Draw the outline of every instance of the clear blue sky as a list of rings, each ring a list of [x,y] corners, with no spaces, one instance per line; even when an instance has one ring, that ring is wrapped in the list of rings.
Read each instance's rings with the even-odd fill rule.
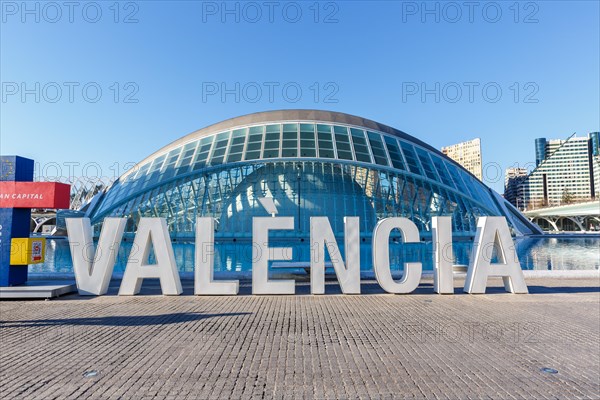
[[[534,137],[563,138],[576,131],[580,135],[600,129],[599,1],[591,1],[479,2],[471,10],[463,3],[427,2],[428,14],[421,2],[382,1],[296,2],[275,2],[272,17],[267,3],[226,3],[231,13],[226,14],[222,2],[172,1],[106,2],[76,2],[72,10],[59,1],[60,9],[43,2],[28,2],[25,10],[22,2],[2,2],[0,78],[2,85],[0,153],[23,155],[39,161],[47,175],[56,173],[50,166],[57,162],[65,176],[69,171],[65,163],[80,163],[73,171],[80,176],[84,164],[98,162],[105,175],[113,175],[112,165],[138,161],[164,145],[192,131],[227,118],[258,111],[287,108],[329,109],[358,115],[396,127],[437,147],[477,137],[482,139],[484,163],[489,165],[487,183],[500,192],[503,180],[493,175],[515,164],[523,166],[534,161]],[[213,81],[234,90],[239,81],[239,98],[209,94]],[[423,86],[433,91],[422,99],[420,91]],[[97,102],[93,102],[98,87],[103,91]],[[268,84],[275,90],[270,100]],[[469,99],[469,84],[473,89],[473,98]]]

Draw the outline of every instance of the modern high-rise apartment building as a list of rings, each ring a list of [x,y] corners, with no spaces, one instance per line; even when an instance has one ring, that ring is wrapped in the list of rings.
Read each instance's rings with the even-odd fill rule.
[[[523,183],[526,179],[528,175],[528,171],[526,168],[512,167],[505,170],[504,194],[504,198],[519,209],[524,209],[526,205],[524,201],[524,187]]]
[[[596,198],[600,197],[600,132],[593,132],[589,134],[591,143],[590,144],[592,148],[592,163],[593,183],[594,191]]]
[[[483,180],[482,165],[481,146],[480,139],[477,138],[472,140],[444,147],[441,148],[442,153],[458,163],[470,172],[481,181]]]
[[[600,194],[600,186],[599,179],[600,167],[599,132],[594,132],[585,137],[577,137],[573,135],[565,140],[548,140],[541,138],[535,139],[536,163],[536,168],[518,185],[523,187],[514,190],[522,192],[523,204],[517,204],[518,195],[510,202],[520,208],[532,209],[547,206],[555,206],[575,201],[581,201],[593,199]]]

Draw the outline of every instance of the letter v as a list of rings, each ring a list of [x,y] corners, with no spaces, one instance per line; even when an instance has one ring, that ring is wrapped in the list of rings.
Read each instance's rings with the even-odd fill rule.
[[[97,248],[94,249],[92,229],[89,218],[66,218],[67,230],[77,287],[80,295],[103,295],[107,292],[126,224],[126,218],[105,218]]]

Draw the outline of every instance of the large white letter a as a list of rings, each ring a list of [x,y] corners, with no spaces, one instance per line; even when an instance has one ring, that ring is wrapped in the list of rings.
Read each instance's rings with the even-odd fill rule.
[[[137,249],[141,252],[141,257],[137,256],[133,259],[130,255],[119,291],[119,295],[136,295],[140,290],[144,278],[159,278],[162,291],[164,295],[178,295],[182,293],[182,288],[178,273],[173,250],[168,232],[168,227],[164,218],[141,218],[138,227],[132,248]],[[152,265],[148,265],[148,261],[151,245],[153,245],[154,251],[156,258],[156,264]]]
[[[465,284],[464,291],[468,293],[477,294],[485,293],[488,276],[502,277],[506,291],[514,293],[528,293],[523,274],[506,221],[505,217],[479,217],[478,225],[469,267]],[[491,264],[491,253],[492,247],[496,250],[497,256],[500,262],[496,264]]]

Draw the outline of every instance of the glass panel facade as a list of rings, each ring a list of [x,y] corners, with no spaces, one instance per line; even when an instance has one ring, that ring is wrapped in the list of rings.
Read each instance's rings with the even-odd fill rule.
[[[230,147],[228,152],[227,161],[228,163],[233,162],[238,162],[242,160],[243,154],[247,133],[247,129],[246,128],[242,129],[237,129],[232,132],[231,141]]]
[[[300,153],[301,157],[316,157],[315,127],[315,124],[300,124]]]
[[[198,141],[186,144],[183,148],[183,151],[178,163],[177,168],[177,174],[185,173],[189,170],[189,166],[195,153],[197,147],[199,142]]]
[[[346,127],[338,126],[334,126],[334,132],[338,159],[347,160],[353,160],[353,153],[348,134],[348,130]]]
[[[415,154],[413,146],[401,140],[401,147],[410,172],[420,175],[423,175],[420,164]]]
[[[350,128],[352,139],[355,155],[356,160],[361,162],[372,163],[370,153],[365,138],[365,134],[363,130],[358,129],[354,128]]]
[[[247,147],[245,156],[245,160],[255,160],[260,158],[262,147],[264,128],[264,126],[258,126],[249,128],[249,134]]]
[[[196,153],[195,159],[191,170],[198,170],[205,167],[207,162],[208,155],[212,147],[214,137],[208,137],[202,139],[199,144],[199,147]]]
[[[376,164],[387,166],[389,165],[386,150],[384,147],[383,142],[381,138],[381,135],[373,132],[369,132],[367,133],[372,153]]]
[[[182,150],[182,147],[178,147],[168,153],[166,160],[162,168],[161,173],[159,177],[159,181],[164,181],[168,180],[175,175],[176,171],[175,166],[178,160]]]
[[[282,150],[282,157],[298,157],[298,124],[283,124]]]
[[[230,136],[230,132],[224,132],[217,135],[215,141],[215,145],[214,143],[213,149],[210,160],[210,165],[217,165],[222,164],[227,150]]]
[[[318,145],[319,153],[319,158],[335,158],[331,129],[332,131],[332,126],[328,125],[317,124]]]
[[[385,135],[385,141],[386,145],[393,167],[402,170],[406,170],[403,157],[396,139]]]
[[[441,180],[444,184],[451,187],[451,188],[455,188],[454,184],[443,162],[439,157],[432,155],[431,154],[431,158]]]
[[[409,217],[423,232],[430,232],[431,216],[447,215],[452,217],[453,228],[460,233],[471,235],[475,233],[477,216],[502,214],[485,185],[437,151],[411,144],[407,139],[355,126],[302,121],[284,121],[280,123],[238,127],[198,138],[183,145],[169,148],[117,180],[104,195],[91,215],[93,223],[97,225],[106,216],[128,216],[127,231],[133,232],[140,218],[146,216],[167,218],[169,228],[175,237],[193,236],[195,220],[197,216],[214,216],[218,222],[217,236],[245,237],[251,234],[251,217],[267,215],[256,199],[262,196],[274,196],[280,215],[296,216],[297,230],[280,235],[305,236],[309,233],[309,216],[329,216],[336,235],[343,234],[343,216],[360,216],[361,235],[369,237],[378,219],[393,216]],[[525,221],[518,228],[524,231]]]
[[[428,153],[420,148],[416,148],[416,151],[426,176],[430,179],[434,180],[439,181],[439,179],[434,169],[433,163],[429,157]]]
[[[267,125],[266,130],[263,154],[262,158],[278,158],[281,138],[281,125],[278,124],[274,125]]]
[[[452,215],[455,230],[473,233],[476,228],[475,214],[492,212],[475,202],[434,184],[398,173],[349,165],[341,165],[329,162],[301,162],[292,161],[263,164],[239,165],[174,181],[166,186],[146,193],[109,212],[106,216],[122,215],[123,210],[130,210],[128,216],[166,216],[171,230],[181,237],[194,235],[194,221],[197,216],[213,216],[218,220],[217,237],[240,237],[251,234],[253,216],[266,216],[265,211],[257,201],[258,197],[268,195],[274,197],[280,215],[296,216],[296,230],[283,234],[291,236],[308,236],[310,216],[329,216],[336,235],[342,235],[344,230],[343,216],[360,216],[361,235],[369,237],[378,219],[395,216],[402,216],[412,219],[422,232],[430,232],[430,217],[438,215]]]

